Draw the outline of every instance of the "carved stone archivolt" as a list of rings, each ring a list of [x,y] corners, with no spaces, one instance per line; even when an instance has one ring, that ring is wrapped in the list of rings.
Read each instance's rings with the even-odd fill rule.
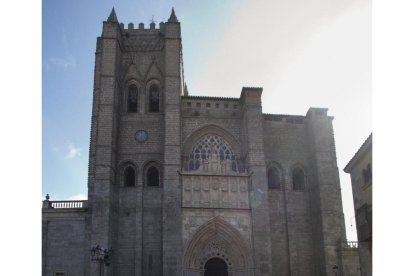
[[[212,258],[219,258],[226,262],[229,271],[229,275],[232,275],[232,272],[240,272],[244,275],[249,275],[253,268],[253,263],[251,253],[251,249],[248,243],[243,237],[238,230],[221,218],[219,217],[215,217],[198,228],[191,240],[187,243],[183,260],[183,267],[184,271],[197,271],[203,275],[205,263]]]

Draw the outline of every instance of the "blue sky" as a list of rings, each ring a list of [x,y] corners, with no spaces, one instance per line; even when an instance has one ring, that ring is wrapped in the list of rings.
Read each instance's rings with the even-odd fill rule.
[[[355,239],[354,228],[349,228],[353,220],[350,178],[342,170],[372,130],[371,67],[371,2],[362,0],[274,0],[148,1],[116,1],[44,0],[42,11],[42,195],[49,193],[52,199],[84,198],[87,193],[87,172],[95,43],[102,30],[102,24],[114,6],[119,20],[126,25],[131,21],[136,26],[142,21],[147,28],[153,15],[157,23],[167,20],[173,6],[181,23],[182,30],[185,79],[191,95],[215,95],[239,97],[242,86],[260,86],[264,88],[262,99],[263,111],[268,113],[305,115],[309,107],[328,107],[330,115],[335,117],[334,126],[346,224],[351,239]]]
[[[175,7],[179,19],[190,23],[182,26],[183,45],[185,53],[185,66],[187,82],[193,78],[192,73],[196,74],[205,52],[210,48],[221,28],[229,19],[228,13],[233,9],[237,9],[244,1],[135,1],[116,1],[44,0],[42,10],[42,79],[43,85],[42,89],[43,161],[43,194],[48,193],[55,199],[65,199],[80,195],[86,195],[86,186],[93,76],[95,43],[102,30],[102,23],[108,16],[114,6],[120,22],[127,24],[131,21],[136,27],[141,21],[148,27],[152,15],[157,23],[167,20],[171,12],[171,8]]]

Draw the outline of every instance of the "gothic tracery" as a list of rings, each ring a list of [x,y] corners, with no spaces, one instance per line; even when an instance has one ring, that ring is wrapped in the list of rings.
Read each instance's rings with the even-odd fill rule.
[[[213,134],[207,134],[200,139],[194,145],[188,158],[188,162],[187,171],[197,171],[218,173],[222,173],[237,172],[238,170],[237,159],[232,148],[221,136]]]

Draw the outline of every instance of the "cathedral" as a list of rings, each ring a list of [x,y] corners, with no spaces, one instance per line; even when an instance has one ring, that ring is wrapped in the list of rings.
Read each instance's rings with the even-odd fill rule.
[[[358,251],[347,244],[332,123],[333,118],[327,112],[327,108],[309,108],[305,115],[262,114],[261,99],[263,89],[259,87],[242,87],[239,98],[221,97],[191,96],[185,85],[180,23],[173,9],[167,22],[151,23],[147,29],[142,22],[136,27],[131,23],[126,26],[119,22],[114,9],[103,23],[102,35],[97,38],[96,45],[88,173],[88,199],[84,201],[51,201],[48,196],[43,202],[42,215],[42,275],[49,276],[162,276],[225,276],[291,276],[359,275]]]

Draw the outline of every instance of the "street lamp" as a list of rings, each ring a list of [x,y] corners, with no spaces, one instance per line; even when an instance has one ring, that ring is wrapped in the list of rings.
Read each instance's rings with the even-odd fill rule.
[[[113,249],[111,248],[108,249],[100,247],[101,246],[97,245],[91,248],[91,261],[99,264],[99,275],[102,276],[104,275],[104,265],[109,266],[111,261],[111,257],[113,253]]]
[[[335,276],[339,275],[337,274],[338,268],[339,267],[335,264],[332,269],[334,270],[335,274]]]

